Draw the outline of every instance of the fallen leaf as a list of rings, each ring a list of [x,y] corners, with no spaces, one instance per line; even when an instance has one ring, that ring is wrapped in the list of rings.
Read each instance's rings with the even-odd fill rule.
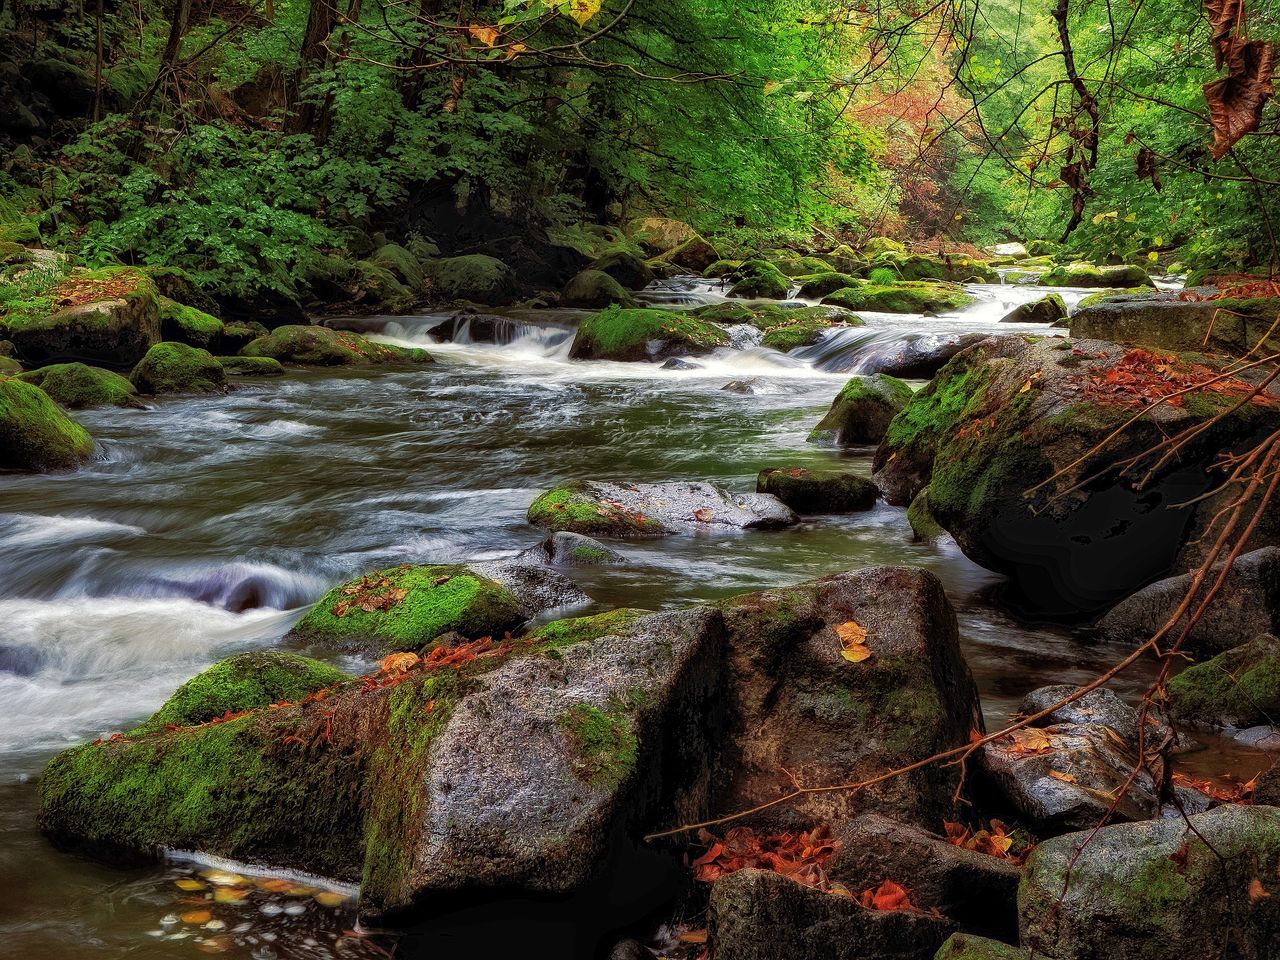
[[[866,642],[868,635],[866,628],[851,620],[834,626],[834,630],[841,644],[841,655],[847,661],[856,663],[865,661],[871,657],[871,651]]]
[[[1272,896],[1264,887],[1259,878],[1254,878],[1251,882],[1248,889],[1248,894],[1250,901],[1255,903],[1263,899],[1269,898]]]
[[[478,25],[472,25],[467,28],[470,36],[486,46],[493,47],[497,41],[500,35],[499,31],[492,26]]]
[[[180,915],[180,919],[183,923],[197,925],[201,925],[209,921],[212,916],[211,912],[207,910],[197,910],[184,913]]]
[[[409,652],[392,653],[378,661],[379,671],[386,674],[394,675],[403,674],[418,664],[420,659],[417,654]]]
[[[712,510],[708,508],[699,508],[694,511],[693,515],[696,520],[700,522],[707,523],[713,519],[714,515]]]
[[[199,891],[206,889],[206,884],[194,879],[188,878],[175,880],[175,885],[180,889],[188,892]]]
[[[681,933],[678,938],[680,942],[692,944],[702,944],[707,942],[708,936],[708,929],[703,929],[686,931]]]
[[[876,890],[868,889],[863,892],[860,903],[865,907],[879,911],[915,911],[919,909],[911,901],[909,891],[892,880],[885,879]]]
[[[1073,774],[1066,772],[1062,772],[1055,770],[1049,770],[1049,776],[1064,783],[1077,783],[1076,779]]]

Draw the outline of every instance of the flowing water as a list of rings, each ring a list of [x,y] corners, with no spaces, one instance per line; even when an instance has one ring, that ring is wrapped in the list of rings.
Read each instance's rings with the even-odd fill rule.
[[[867,314],[867,327],[833,332],[820,344],[785,355],[750,344],[699,360],[699,370],[668,370],[657,365],[568,361],[574,311],[512,311],[495,344],[471,343],[465,329],[449,344],[435,344],[428,331],[448,315],[384,318],[371,323],[387,341],[429,346],[439,364],[410,371],[300,371],[278,380],[243,382],[225,397],[164,400],[145,410],[99,410],[78,415],[101,443],[101,458],[78,472],[0,478],[0,929],[0,957],[182,957],[204,952],[240,957],[377,957],[390,941],[355,937],[352,892],[313,878],[249,877],[243,867],[182,861],[123,871],[55,852],[35,830],[36,778],[47,759],[61,748],[125,729],[154,710],[178,684],[222,656],[275,645],[304,608],[336,581],[392,563],[462,561],[510,556],[540,539],[523,517],[534,496],[559,481],[579,477],[641,480],[710,479],[746,492],[763,466],[840,466],[869,474],[872,449],[835,452],[807,446],[804,438],[849,375],[906,340],[982,332],[1049,332],[1043,326],[999,324],[1008,309],[1044,295],[1038,287],[979,285],[974,307],[942,318]],[[999,578],[967,561],[951,543],[914,544],[903,511],[882,505],[867,513],[813,519],[785,531],[674,537],[622,546],[630,565],[572,572],[598,606],[672,607],[873,564],[913,564],[937,573],[958,610],[966,653],[979,684],[989,725],[1005,718],[1026,691],[1043,684],[1085,680],[1118,653],[1062,628],[1034,628],[1012,622],[985,599]],[[487,956],[475,946],[494,916],[460,911],[452,924],[394,943],[405,956]],[[609,933],[600,903],[582,903],[582,926],[570,935],[536,909],[519,914],[518,931],[579,942]],[[642,294],[653,305],[684,309],[724,298],[712,282],[677,278]],[[733,380],[751,382],[753,394],[722,391]],[[1258,755],[1246,752],[1238,763],[1261,766]],[[1074,304],[1084,292],[1059,290]]]

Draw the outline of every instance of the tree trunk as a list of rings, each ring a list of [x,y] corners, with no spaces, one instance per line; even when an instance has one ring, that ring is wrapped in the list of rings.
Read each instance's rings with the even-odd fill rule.
[[[302,102],[300,96],[310,71],[327,63],[328,55],[325,45],[334,27],[335,9],[332,0],[312,0],[300,50],[300,66],[293,85],[292,98],[296,106],[287,123],[288,132],[305,132],[315,127],[321,111],[314,102]]]
[[[96,20],[94,86],[95,88],[93,114],[93,122],[97,122],[102,118],[103,60],[103,0],[97,0],[96,4],[95,19]]]

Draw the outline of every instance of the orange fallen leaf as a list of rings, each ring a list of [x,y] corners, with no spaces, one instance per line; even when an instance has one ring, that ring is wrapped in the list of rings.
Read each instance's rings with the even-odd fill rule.
[[[1250,901],[1255,903],[1263,899],[1269,898],[1272,896],[1264,887],[1259,878],[1254,878],[1251,882],[1248,889],[1248,894]]]
[[[708,936],[708,929],[703,929],[686,931],[681,933],[678,938],[682,943],[697,944],[702,944],[707,942]]]
[[[394,675],[405,673],[419,663],[420,658],[417,654],[409,652],[392,653],[378,661],[379,672]]]
[[[708,508],[699,508],[694,511],[693,515],[696,520],[703,523],[707,523],[711,521],[714,515],[712,510]]]
[[[192,924],[203,924],[208,922],[212,916],[211,912],[207,910],[196,910],[181,914],[180,918],[183,923]]]
[[[1062,772],[1055,770],[1050,770],[1048,775],[1052,778],[1067,783],[1077,783],[1076,779],[1073,774],[1066,772]]]
[[[860,901],[864,907],[879,911],[902,911],[907,910],[914,911],[918,909],[911,900],[909,891],[892,880],[886,879],[874,890],[869,888],[863,892]]]
[[[871,651],[866,642],[869,633],[859,624],[851,620],[837,625],[833,628],[841,644],[841,655],[847,661],[856,663],[865,661],[871,657]]]

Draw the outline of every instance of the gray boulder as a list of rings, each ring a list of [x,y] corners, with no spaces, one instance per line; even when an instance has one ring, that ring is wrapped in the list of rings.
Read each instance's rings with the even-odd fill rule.
[[[470,569],[490,579],[504,587],[528,609],[541,613],[558,608],[589,603],[590,599],[573,581],[541,564],[521,562],[518,558],[510,561],[478,562],[470,564]]]
[[[801,514],[840,514],[868,510],[874,507],[879,495],[876,486],[868,479],[855,473],[831,471],[815,471],[799,467],[786,468],[768,468],[760,472],[757,478],[757,492],[773,495],[789,507]]]
[[[528,564],[542,564],[561,567],[572,567],[614,565],[626,563],[626,557],[592,537],[565,531],[559,531],[551,534],[537,545],[519,554],[516,560]]]
[[[1195,288],[1190,291],[1152,291],[1135,294],[1131,292],[1088,299],[1071,319],[1070,328],[1074,336],[1096,338],[1124,344],[1177,351],[1210,351],[1234,356],[1244,354],[1261,341],[1263,351],[1272,352],[1280,346],[1280,341],[1272,327],[1280,307],[1280,300],[1268,298],[1214,300],[1184,298],[1184,293],[1206,297],[1217,292],[1215,288]]]

